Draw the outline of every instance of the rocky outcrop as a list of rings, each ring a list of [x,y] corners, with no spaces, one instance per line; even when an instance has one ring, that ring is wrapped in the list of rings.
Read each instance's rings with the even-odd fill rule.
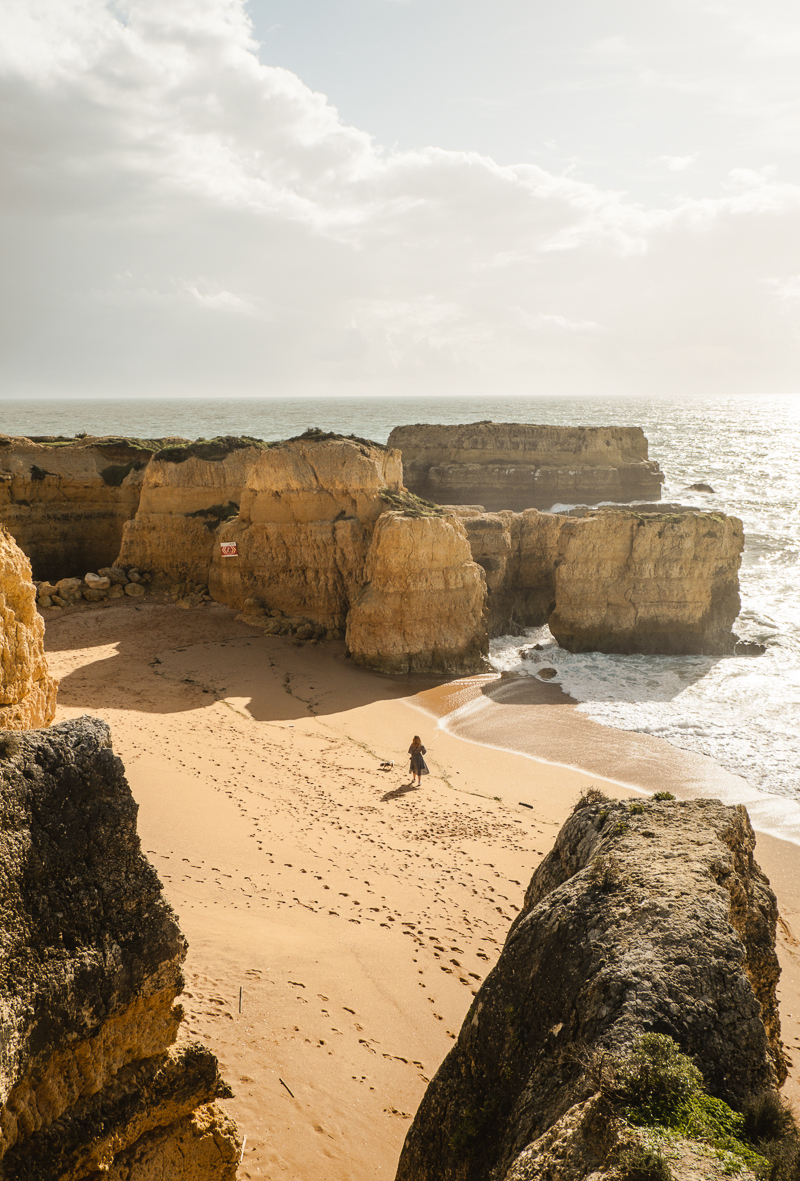
[[[0,1175],[7,1181],[49,1177],[61,1181],[93,1181],[100,1176],[129,1181],[234,1181],[240,1146],[234,1125],[215,1100],[229,1094],[212,1055],[201,1044],[174,1044],[183,1012],[174,1002],[184,987],[181,968],[187,946],[154,871],[141,852],[135,828],[137,810],[104,723],[86,717],[31,734],[0,734],[2,952],[2,1051],[0,1055]]]
[[[613,653],[730,654],[737,641],[731,629],[740,607],[738,573],[743,545],[742,525],[738,519],[694,509],[679,509],[666,514],[649,505],[647,512],[623,508],[583,509],[579,516],[528,511],[521,514],[451,510],[460,518],[469,538],[473,559],[486,570],[489,635],[514,634],[547,623],[560,645],[572,652],[597,651]]]
[[[536,870],[497,964],[476,996],[454,1047],[431,1082],[406,1140],[397,1174],[398,1181],[514,1181],[542,1177],[573,1178],[602,1173],[609,1117],[591,1106],[599,1085],[589,1063],[633,1046],[646,1030],[668,1035],[699,1065],[710,1093],[739,1109],[748,1095],[780,1084],[787,1075],[775,996],[779,969],[775,950],[776,900],[753,858],[755,839],[745,810],[706,800],[686,802],[590,802],[587,798],[563,827],[551,852]]]
[[[251,440],[231,437],[204,442],[177,445],[159,451],[150,462],[144,475],[140,501],[134,519],[125,523],[117,563],[124,567],[132,566],[153,572],[157,580],[173,584],[189,581],[206,586],[218,527],[221,521],[237,515],[242,494],[251,469],[265,454],[263,446]]]
[[[50,538],[36,560],[59,563],[58,575],[38,588],[42,607],[142,592],[152,571],[154,588],[168,586],[183,607],[218,600],[242,611],[269,632],[313,639],[344,636],[351,608],[359,607],[348,628],[356,658],[374,667],[472,671],[490,636],[548,623],[557,640],[570,651],[725,654],[735,650],[731,625],[739,610],[737,573],[743,540],[739,521],[697,509],[664,512],[657,503],[551,515],[534,508],[488,512],[474,503],[441,508],[405,489],[399,452],[355,437],[332,436],[313,429],[295,440],[269,445],[245,437],[175,443],[155,454],[131,440],[19,441],[0,450],[8,475],[0,475],[0,518],[24,511]],[[503,459],[499,501],[513,504],[513,487],[543,487],[554,471],[579,482],[562,499],[572,499],[580,481],[612,472],[625,494],[658,495],[661,476],[648,460],[646,439],[634,428],[548,428],[480,423],[469,427],[398,427],[391,436],[405,448],[412,484],[424,493],[444,462],[486,473]],[[92,532],[99,485],[106,489],[100,549],[115,528],[121,535],[120,551],[102,565],[79,565],[81,528]],[[460,519],[470,542],[472,558],[485,572],[487,620],[479,618],[480,577],[452,557],[460,551],[459,528],[410,523],[444,517]],[[411,572],[402,573],[396,555],[419,544],[427,557]],[[376,520],[393,509],[403,517],[381,532],[379,550],[371,551]],[[48,492],[35,510],[26,499],[7,500],[40,487]],[[52,454],[64,470],[63,477],[32,462]],[[478,481],[462,491],[470,503],[492,488]],[[438,530],[444,549],[430,556],[426,539]],[[88,516],[76,529],[77,547],[73,547],[72,519]],[[135,518],[123,524],[120,517],[136,503]],[[135,458],[100,469],[110,456],[119,459]],[[113,572],[128,571],[126,585]],[[99,583],[84,571],[97,570]]]
[[[308,618],[330,630],[343,630],[350,604],[363,585],[367,554],[376,521],[387,506],[382,494],[402,491],[402,470],[397,453],[347,438],[319,440],[303,438],[270,447],[252,468],[242,495],[239,516],[218,529],[208,586],[214,598],[240,609],[248,598],[260,599],[266,609]],[[222,557],[222,543],[236,543],[237,557]]]
[[[545,625],[555,607],[556,566],[562,517],[531,509],[521,513],[477,513],[471,509],[465,516],[455,510],[467,534],[473,559],[485,572],[487,588],[487,614],[489,635],[522,634],[526,628]]]
[[[0,518],[30,560],[35,578],[56,580],[111,565],[119,551],[124,523],[136,514],[144,472],[155,447],[146,441],[104,438],[89,438],[43,443],[0,435]]]
[[[43,645],[44,624],[36,609],[36,590],[32,582],[30,564],[10,534],[0,525],[0,729],[17,730],[48,726],[55,714],[57,682],[49,673]]]
[[[406,486],[416,494],[442,504],[481,504],[491,511],[509,510],[520,511],[531,507],[546,509],[558,503],[595,504],[603,500],[622,501],[659,498],[663,477],[655,462],[648,460],[648,443],[640,427],[565,427],[485,422],[464,425],[421,424],[394,428],[387,444],[401,450]]]
[[[715,513],[688,512],[667,514],[597,510],[580,519],[564,518],[559,534],[555,574],[555,610],[549,620],[550,631],[562,647],[574,652],[732,655],[737,640],[731,629],[740,609],[738,574],[744,542],[741,520]]]
[[[355,660],[366,667],[390,673],[426,672],[463,674],[478,669],[489,647],[484,616],[485,587],[483,571],[471,558],[468,540],[460,521],[436,516],[409,517],[397,512],[388,512],[378,518],[365,571],[366,584],[356,596],[347,619],[347,642]]]

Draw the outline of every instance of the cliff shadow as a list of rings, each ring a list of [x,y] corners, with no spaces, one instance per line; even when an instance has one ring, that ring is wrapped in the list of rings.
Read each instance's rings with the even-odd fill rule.
[[[113,709],[168,714],[199,709],[220,701],[256,721],[279,722],[340,713],[382,700],[403,698],[440,684],[445,678],[414,676],[393,677],[364,670],[347,658],[343,642],[308,643],[266,635],[237,620],[234,612],[218,604],[188,611],[155,597],[144,602],[117,601],[92,607],[69,608],[57,616],[47,615],[45,644],[51,668],[60,681],[58,702],[63,706],[87,711]]]

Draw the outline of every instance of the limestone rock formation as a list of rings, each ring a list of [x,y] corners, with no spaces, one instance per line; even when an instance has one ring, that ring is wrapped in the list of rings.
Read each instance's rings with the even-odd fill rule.
[[[240,1150],[235,1126],[215,1101],[229,1094],[212,1055],[199,1043],[173,1045],[183,1012],[174,1002],[182,990],[186,944],[156,874],[142,854],[136,832],[136,808],[104,722],[83,717],[32,734],[0,734],[1,898],[2,906],[0,996],[3,1012],[0,1063],[0,1175],[7,1181],[35,1178],[50,1181],[95,1181],[99,1177],[133,1181],[234,1181]]]
[[[402,471],[398,453],[349,438],[298,439],[270,447],[251,469],[242,496],[238,519],[225,523],[217,532],[217,541],[236,543],[237,557],[223,557],[218,543],[215,547],[208,585],[213,598],[240,609],[248,598],[259,598],[267,608],[288,615],[306,617],[332,630],[343,630],[350,604],[363,584],[367,554],[375,522],[387,506],[382,494],[402,491]]]
[[[740,608],[738,573],[744,541],[741,520],[715,513],[662,514],[597,510],[580,519],[564,518],[559,534],[555,574],[555,610],[549,620],[550,629],[560,645],[574,652],[589,651],[664,654],[733,654],[736,638],[731,630]]]
[[[356,597],[347,620],[347,643],[355,659],[364,666],[390,673],[426,672],[462,674],[478,670],[489,647],[484,617],[485,585],[482,569],[472,561],[465,530],[459,521],[437,516],[408,517],[398,512],[383,513],[376,525],[365,573],[366,584]]]
[[[154,448],[143,441],[89,438],[46,444],[0,435],[0,518],[31,562],[35,578],[56,580],[109,566],[119,551],[124,523],[136,514],[144,472]]]
[[[31,578],[30,564],[7,530],[0,526],[0,729],[20,730],[48,726],[55,714],[57,682],[49,673],[43,644],[44,624],[36,609],[36,591]]]
[[[599,1089],[587,1064],[593,1052],[629,1049],[646,1030],[667,1034],[698,1063],[711,1094],[738,1108],[751,1093],[780,1084],[787,1075],[775,995],[779,969],[775,950],[776,900],[753,858],[755,839],[745,809],[707,800],[684,802],[584,802],[559,832],[554,848],[536,870],[498,961],[475,998],[456,1043],[429,1086],[406,1140],[397,1174],[398,1181],[525,1181],[533,1178],[603,1176],[603,1124],[593,1116],[592,1097]]]
[[[679,509],[663,514],[652,504],[647,510],[621,508],[583,509],[577,514],[551,514],[530,510],[520,514],[452,510],[461,520],[469,538],[473,558],[487,573],[489,635],[520,634],[525,628],[547,624],[562,647],[572,651],[684,654],[730,654],[737,640],[731,629],[740,607],[738,573],[743,542],[742,524],[738,519],[697,509]]]
[[[545,625],[555,607],[555,578],[558,540],[561,528],[562,517],[531,509],[521,513],[506,512],[458,514],[468,537],[473,558],[485,571],[488,595],[487,602],[489,636],[521,634],[526,628]]]
[[[251,469],[265,454],[262,447],[249,440],[231,437],[212,441],[174,446],[159,451],[147,466],[135,519],[125,523],[117,561],[120,566],[133,566],[153,572],[158,580],[174,583],[189,581],[206,585],[214,548],[216,531],[221,521],[237,514],[243,490]]]
[[[531,507],[546,509],[558,503],[597,503],[603,500],[659,499],[663,478],[656,463],[648,460],[647,440],[639,427],[564,427],[486,422],[463,425],[422,424],[394,428],[387,445],[401,449],[405,483],[412,492],[441,504],[481,504],[491,511],[520,511]]]

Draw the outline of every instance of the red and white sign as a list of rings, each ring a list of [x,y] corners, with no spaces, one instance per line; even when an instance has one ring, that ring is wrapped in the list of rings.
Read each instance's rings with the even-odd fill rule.
[[[221,542],[220,544],[221,556],[224,558],[238,557],[237,542]]]

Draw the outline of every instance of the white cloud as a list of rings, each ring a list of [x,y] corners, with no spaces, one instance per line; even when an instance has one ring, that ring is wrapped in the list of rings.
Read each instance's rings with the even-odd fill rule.
[[[691,166],[696,159],[699,153],[696,152],[686,156],[662,156],[658,157],[659,161],[663,162],[669,171],[674,172],[684,171]]]
[[[3,388],[7,392],[332,392],[414,390],[528,390],[537,381],[551,389],[734,388],[757,377],[776,389],[796,367],[796,343],[779,315],[769,319],[775,294],[762,277],[781,273],[786,241],[800,229],[800,190],[769,170],[740,166],[714,194],[651,209],[615,192],[529,164],[501,166],[485,155],[462,150],[386,151],[287,70],[261,64],[241,0],[9,0],[0,17],[0,91],[13,131],[6,146],[6,247]],[[659,157],[673,171],[688,167],[695,157]]]

